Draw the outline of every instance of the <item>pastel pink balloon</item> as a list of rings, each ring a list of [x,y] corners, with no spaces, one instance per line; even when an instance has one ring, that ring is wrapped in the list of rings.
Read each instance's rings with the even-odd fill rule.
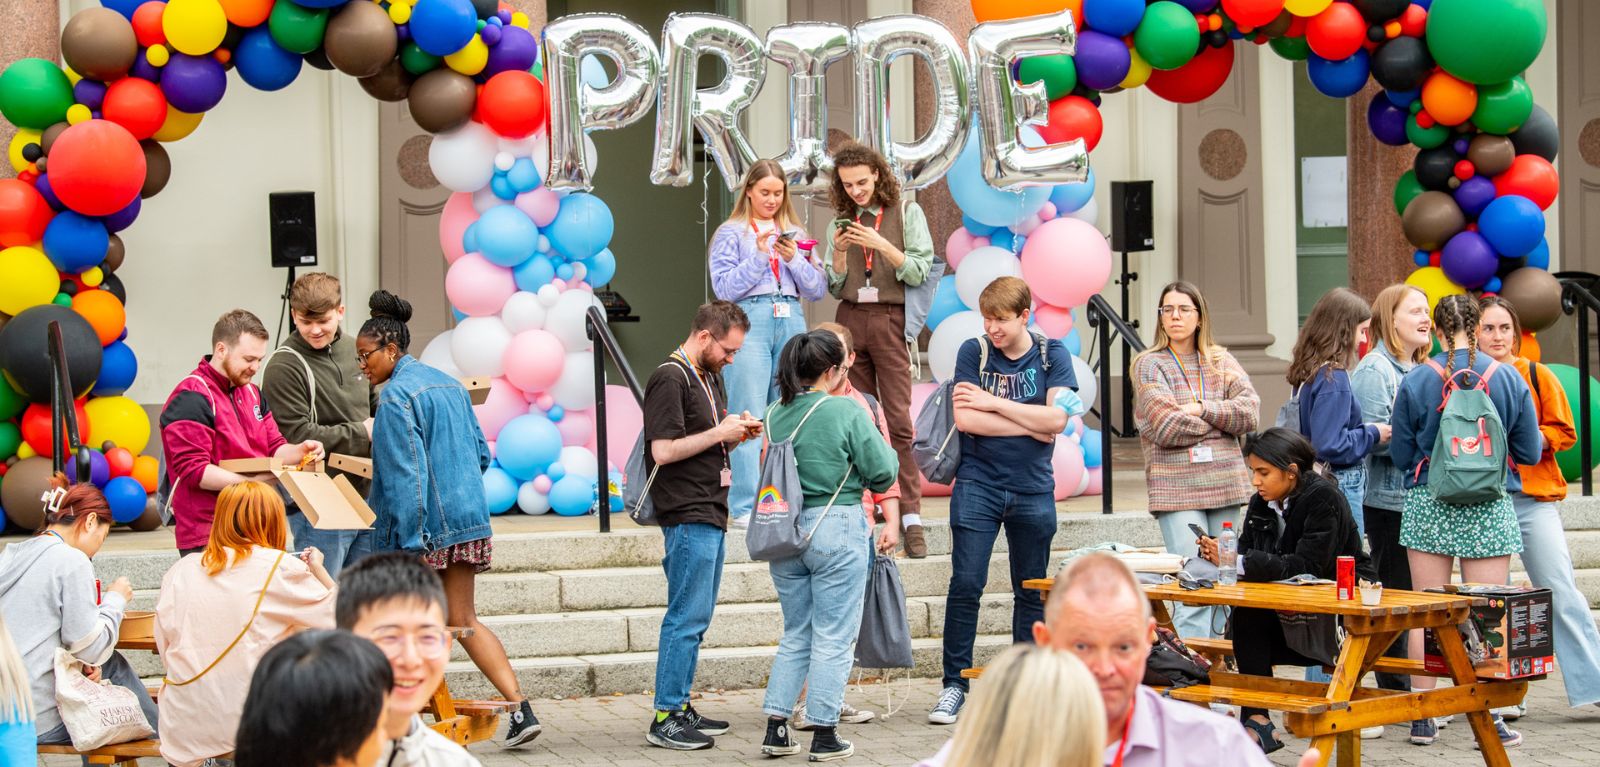
[[[945,254],[950,270],[958,269],[961,261],[973,248],[973,234],[964,227],[959,227],[953,231],[947,241]]]
[[[1021,254],[1022,276],[1039,300],[1058,307],[1071,308],[1081,305],[1104,288],[1111,275],[1112,259],[1110,248],[1104,236],[1091,224],[1072,218],[1056,218],[1041,225],[1028,237]]]
[[[553,483],[547,475],[541,475],[531,480],[535,490],[542,494],[548,494],[551,488]]]
[[[555,404],[553,396],[547,393],[542,393],[532,400],[533,405],[543,411],[549,411]]]
[[[516,291],[512,270],[495,265],[475,252],[463,256],[450,266],[445,279],[445,291],[450,302],[455,308],[470,316],[484,316],[497,314]]]
[[[569,411],[565,413],[561,421],[557,423],[558,430],[562,436],[562,446],[586,446],[594,436],[594,423],[590,410],[581,411]],[[608,411],[608,423],[611,416]]]
[[[1056,218],[1058,214],[1058,210],[1055,204],[1047,201],[1037,214],[1042,221],[1048,221]]]
[[[484,403],[473,408],[485,436],[486,440],[494,441],[505,424],[517,417],[526,413],[526,405],[521,392],[503,377],[498,377],[491,380],[489,392]]]
[[[1078,489],[1085,469],[1082,452],[1078,444],[1071,439],[1057,438],[1055,444],[1052,459],[1052,464],[1055,483],[1053,496],[1056,501],[1061,501],[1071,497]]]
[[[514,201],[515,206],[529,216],[538,227],[542,228],[553,222],[559,212],[560,204],[560,197],[546,185],[535,190],[517,195]]]
[[[986,236],[978,236],[973,238],[972,247],[974,250],[992,245],[991,237]]]
[[[627,387],[612,384],[607,386],[606,395],[607,417],[607,459],[614,465],[625,466],[632,448],[642,431],[642,412],[639,405]]]
[[[565,367],[566,351],[560,339],[544,329],[529,329],[517,334],[506,348],[503,359],[505,377],[510,383],[523,391],[545,391],[558,381]]]
[[[1066,336],[1072,328],[1074,322],[1071,310],[1048,304],[1040,304],[1033,313],[1033,318],[1045,335],[1053,340]]]
[[[479,218],[479,214],[474,207],[471,194],[457,192],[449,197],[442,211],[440,222],[440,242],[443,253],[448,263],[453,263],[465,255],[463,242],[466,229]]]
[[[1088,486],[1082,495],[1091,496],[1103,495],[1103,480],[1102,467],[1094,467],[1086,470],[1089,478]]]

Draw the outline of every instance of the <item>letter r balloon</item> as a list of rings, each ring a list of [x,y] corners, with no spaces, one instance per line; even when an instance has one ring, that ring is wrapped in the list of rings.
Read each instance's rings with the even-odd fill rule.
[[[693,131],[698,129],[729,190],[737,190],[757,156],[737,119],[752,104],[765,76],[766,64],[762,41],[748,26],[725,16],[699,13],[671,14],[663,27],[662,46],[665,79],[659,91],[653,165],[650,178],[655,185],[687,186],[694,177],[690,154]],[[711,89],[697,90],[699,62],[704,53],[720,57],[727,66],[727,74],[721,83]]]

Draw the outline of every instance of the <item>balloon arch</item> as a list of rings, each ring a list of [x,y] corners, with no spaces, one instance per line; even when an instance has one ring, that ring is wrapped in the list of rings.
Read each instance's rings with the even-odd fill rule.
[[[453,192],[441,216],[440,245],[450,265],[444,287],[460,322],[421,353],[422,360],[452,373],[494,378],[479,417],[497,457],[483,479],[493,512],[580,514],[593,508],[603,468],[613,492],[621,476],[595,456],[593,352],[582,323],[594,291],[616,273],[610,210],[587,189],[598,159],[584,132],[626,125],[649,110],[664,61],[652,183],[686,185],[688,137],[697,129],[731,187],[754,155],[735,120],[756,94],[767,58],[791,68],[791,145],[783,163],[795,192],[815,194],[828,168],[818,82],[830,63],[856,53],[857,134],[885,152],[910,187],[926,186],[946,174],[965,221],[945,245],[948,264],[929,319],[933,373],[948,377],[957,345],[977,332],[976,295],[996,275],[1022,275],[1035,287],[1037,328],[1080,353],[1072,312],[1103,286],[1111,270],[1084,155],[1100,140],[1102,95],[1143,86],[1169,102],[1198,102],[1218,90],[1230,73],[1238,44],[1266,44],[1285,59],[1308,60],[1311,82],[1326,95],[1348,98],[1374,78],[1385,90],[1367,112],[1371,131],[1384,144],[1417,146],[1415,168],[1396,181],[1395,204],[1419,267],[1408,280],[1436,298],[1465,291],[1501,292],[1530,307],[1558,302],[1541,212],[1555,200],[1557,131],[1521,75],[1543,47],[1547,22],[1540,0],[972,0],[978,25],[964,55],[946,28],[924,17],[896,16],[843,27],[802,22],[772,29],[764,41],[736,20],[691,13],[669,19],[660,49],[632,22],[600,13],[567,18],[534,33],[526,16],[495,0],[106,0],[68,20],[60,40],[65,65],[24,58],[0,73],[0,113],[19,130],[7,153],[18,177],[0,182],[0,419],[0,503],[15,523],[32,528],[50,456],[49,383],[40,327],[58,320],[66,335],[80,422],[94,450],[92,480],[104,488],[117,521],[153,528],[157,461],[142,454],[152,432],[142,408],[123,395],[138,371],[124,325],[127,296],[115,273],[126,257],[118,235],[170,178],[166,144],[189,136],[225,95],[230,68],[249,86],[270,92],[292,84],[305,64],[354,76],[373,98],[406,102],[417,124],[435,135],[428,158],[435,177]],[[879,72],[902,53],[916,53],[931,66],[941,95],[939,129],[911,146],[888,140]],[[1056,450],[1057,498],[1099,490],[1100,435],[1075,418]],[[722,57],[731,74],[715,88],[695,90],[692,68],[705,52]],[[982,114],[981,138],[968,139],[967,113]],[[969,68],[975,75],[979,109],[969,109]],[[638,416],[618,397],[621,429]],[[596,53],[619,63],[615,77],[602,70]]]

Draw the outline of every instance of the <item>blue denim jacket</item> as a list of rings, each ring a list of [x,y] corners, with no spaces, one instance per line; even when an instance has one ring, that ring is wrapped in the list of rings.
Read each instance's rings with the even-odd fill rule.
[[[1394,402],[1405,374],[1416,365],[1409,360],[1399,360],[1380,338],[1358,364],[1351,376],[1351,386],[1365,422],[1390,424]],[[1375,445],[1366,459],[1367,476],[1364,505],[1398,512],[1403,510],[1405,493],[1404,472],[1395,465],[1390,455],[1388,443]]]
[[[481,474],[490,464],[490,453],[465,387],[450,376],[407,355],[397,361],[390,379],[380,392],[373,429],[374,476],[368,501],[376,514],[374,546],[379,550],[401,549],[416,552],[440,550],[459,543],[488,538],[492,534]]]

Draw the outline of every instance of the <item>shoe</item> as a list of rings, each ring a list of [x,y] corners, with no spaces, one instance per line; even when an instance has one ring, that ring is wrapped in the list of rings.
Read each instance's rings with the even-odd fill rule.
[[[854,754],[853,746],[850,742],[837,738],[836,731],[834,727],[818,727],[815,732],[808,756],[808,760],[814,762],[830,761],[844,759]]]
[[[1438,729],[1442,730],[1452,723],[1456,715],[1453,714],[1434,718],[1434,722]]]
[[[928,715],[928,721],[935,724],[952,724],[956,723],[964,703],[966,692],[957,687],[945,687],[936,705]]]
[[[761,750],[763,754],[770,756],[784,756],[798,754],[803,749],[793,737],[788,720],[776,720],[769,718],[765,737]]]
[[[1515,721],[1526,715],[1527,709],[1526,704],[1517,704],[1515,705],[1502,707],[1493,709],[1493,713],[1507,721]]]
[[[530,704],[527,700],[523,700],[519,708],[510,714],[510,723],[503,746],[507,748],[519,747],[536,739],[542,732],[542,726],[533,712]]]
[[[839,723],[858,724],[866,723],[875,719],[876,714],[873,711],[857,709],[847,703],[842,703],[840,708],[839,719]]]
[[[1505,718],[1497,714],[1494,718],[1494,722],[1497,733],[1503,747],[1508,748],[1519,746],[1523,741],[1523,737],[1519,732],[1509,729],[1505,722]],[[1473,746],[1479,750],[1482,746],[1475,741]]]
[[[1412,722],[1410,731],[1409,742],[1416,745],[1430,745],[1434,743],[1438,734],[1438,726],[1433,719],[1419,719]]]
[[[702,733],[711,736],[722,735],[729,731],[729,722],[707,718],[701,715],[690,705],[686,705],[684,710],[687,720],[692,727]]]
[[[715,744],[712,737],[701,732],[692,726],[685,711],[680,710],[669,713],[666,717],[652,722],[647,735],[647,741],[652,745],[672,750],[688,751],[709,748]]]
[[[791,729],[799,731],[810,731],[815,729],[814,725],[805,722],[806,704],[803,699],[797,706],[790,720],[791,724]]]
[[[1384,727],[1380,725],[1378,726],[1363,728],[1360,730],[1359,737],[1362,740],[1369,740],[1378,739],[1382,737],[1384,733]]]
[[[729,522],[730,528],[735,528],[741,530],[748,530],[750,523],[750,515],[746,515],[741,517],[730,517]]]
[[[921,559],[927,557],[927,547],[924,529],[923,525],[909,525],[904,530],[902,536],[904,548],[908,557],[914,559]]]

